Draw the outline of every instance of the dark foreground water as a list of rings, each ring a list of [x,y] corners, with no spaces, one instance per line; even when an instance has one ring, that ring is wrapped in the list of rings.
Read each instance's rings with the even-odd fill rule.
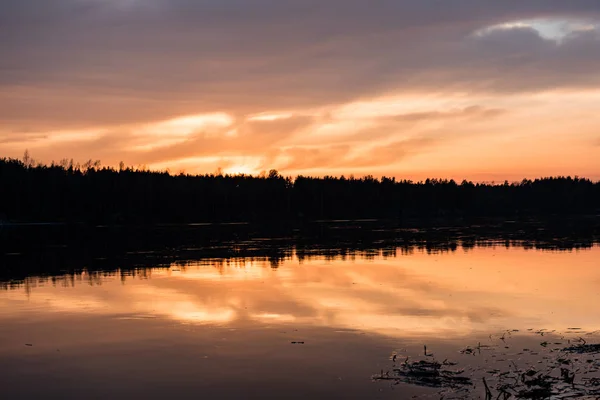
[[[274,262],[271,256],[218,256],[218,248],[210,257],[166,262],[162,267],[112,267],[110,271],[82,270],[43,277],[33,275],[5,280],[0,285],[0,387],[2,399],[160,399],[167,398],[194,399],[369,399],[440,398],[485,398],[484,376],[496,399],[503,377],[515,374],[514,393],[531,378],[520,376],[533,368],[559,377],[553,398],[561,398],[565,385],[589,394],[598,388],[593,381],[600,366],[594,347],[600,327],[600,246],[569,250],[539,249],[485,242],[476,246],[444,248],[409,246],[342,251],[324,248],[312,253],[292,248]],[[415,363],[422,362],[462,373],[471,382],[465,385],[423,380]],[[574,383],[561,375],[559,364],[574,372]],[[42,271],[44,259],[37,259],[29,270]]]

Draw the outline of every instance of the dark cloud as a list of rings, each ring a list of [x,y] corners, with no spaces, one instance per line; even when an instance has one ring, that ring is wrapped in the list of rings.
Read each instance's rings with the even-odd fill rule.
[[[315,168],[338,169],[346,169],[350,168],[357,170],[382,166],[397,163],[412,155],[436,144],[436,140],[426,137],[415,137],[375,146],[365,150],[359,155],[353,155],[353,147],[347,144],[339,144],[319,146],[296,146],[282,150],[279,154],[289,161],[277,168],[283,171],[311,170]],[[369,138],[362,138],[362,146],[369,142]]]
[[[49,137],[45,134],[36,133],[20,132],[14,132],[14,134],[3,137],[0,136],[0,144],[7,144],[23,142],[27,142],[36,141],[46,139]]]
[[[403,114],[392,117],[393,120],[400,121],[406,121],[410,122],[439,120],[456,119],[489,119],[506,113],[506,110],[500,109],[489,109],[479,106],[470,106],[459,110],[442,112],[438,111],[422,112]]]
[[[339,165],[342,165],[351,149],[350,145],[340,144],[338,145],[331,145],[315,147],[306,147],[298,146],[284,149],[281,153],[288,161],[279,168],[283,171],[292,170],[306,170],[322,166],[326,168],[334,168]]]
[[[368,152],[350,160],[348,164],[358,168],[365,168],[382,166],[397,163],[412,155],[423,151],[437,143],[437,140],[429,137],[416,137],[397,141],[383,145],[379,145],[373,148]]]
[[[0,88],[0,119],[14,124],[41,123],[50,126],[69,124],[76,126],[115,124],[166,118],[176,115],[225,110],[241,114],[277,108],[295,108],[323,105],[392,90],[427,90],[516,91],[600,85],[600,40],[597,32],[573,33],[560,43],[540,37],[535,30],[522,28],[493,31],[481,36],[472,35],[477,29],[503,22],[540,17],[575,17],[600,18],[600,3],[596,0],[534,0],[515,2],[488,0],[419,0],[366,2],[357,0],[299,1],[249,0],[113,0],[3,0],[0,6]]]

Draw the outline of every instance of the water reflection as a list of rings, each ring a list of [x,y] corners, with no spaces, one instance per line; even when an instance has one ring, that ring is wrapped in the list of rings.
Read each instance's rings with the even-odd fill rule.
[[[297,228],[284,224],[280,227],[256,225],[156,226],[132,226],[93,228],[80,226],[13,227],[0,231],[0,282],[18,281],[30,276],[63,274],[84,269],[91,271],[111,271],[155,267],[166,267],[177,261],[253,259],[262,262],[266,259],[272,268],[276,268],[294,256],[300,261],[316,256],[330,258],[352,259],[358,257],[366,259],[383,256],[391,257],[423,251],[430,253],[451,252],[481,247],[515,247],[546,250],[574,250],[590,248],[600,240],[600,225],[593,219],[584,223],[568,220],[559,222],[539,221],[488,221],[482,224],[462,224],[458,226],[434,224],[424,228],[413,228],[384,221],[329,221],[307,224]]]
[[[600,329],[600,315],[596,312],[600,299],[600,250],[598,246],[570,251],[546,251],[510,246],[503,242],[485,242],[478,245],[390,247],[375,249],[309,249],[300,247],[279,249],[279,256],[247,257],[205,258],[172,262],[162,267],[119,269],[108,271],[89,270],[46,277],[27,277],[23,280],[1,283],[0,318],[18,318],[27,313],[37,316],[47,316],[54,313],[95,315],[119,318],[165,318],[178,323],[224,325],[228,326],[273,325],[324,327],[336,329],[349,329],[392,337],[461,336],[510,328],[522,329],[533,328],[564,329],[571,326],[582,326],[590,330]]]

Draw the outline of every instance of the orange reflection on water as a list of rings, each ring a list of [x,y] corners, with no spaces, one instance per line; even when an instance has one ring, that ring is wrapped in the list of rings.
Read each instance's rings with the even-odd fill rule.
[[[568,252],[530,250],[497,246],[430,254],[420,251],[395,257],[376,256],[372,259],[329,260],[319,257],[301,261],[294,255],[275,270],[268,261],[202,262],[174,265],[169,269],[146,270],[144,276],[120,278],[115,274],[107,276],[78,276],[65,285],[28,281],[26,287],[0,292],[0,318],[35,313],[37,318],[54,313],[87,313],[119,317],[159,317],[187,323],[230,324],[294,324],[358,330],[392,336],[437,335],[441,334],[466,335],[475,331],[536,328],[561,329],[576,327],[593,330],[600,329],[600,316],[597,311],[600,298],[600,247]]]

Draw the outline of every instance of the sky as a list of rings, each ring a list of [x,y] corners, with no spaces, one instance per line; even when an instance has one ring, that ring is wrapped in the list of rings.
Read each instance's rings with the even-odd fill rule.
[[[178,172],[210,173],[219,169],[229,173],[257,173],[275,168],[285,175],[383,175],[418,180],[430,177],[498,181],[553,175],[578,175],[600,180],[600,0],[361,0],[1,0],[0,13],[0,157],[21,157],[27,148],[34,159],[46,163],[67,158],[101,160],[104,166],[124,164]]]

